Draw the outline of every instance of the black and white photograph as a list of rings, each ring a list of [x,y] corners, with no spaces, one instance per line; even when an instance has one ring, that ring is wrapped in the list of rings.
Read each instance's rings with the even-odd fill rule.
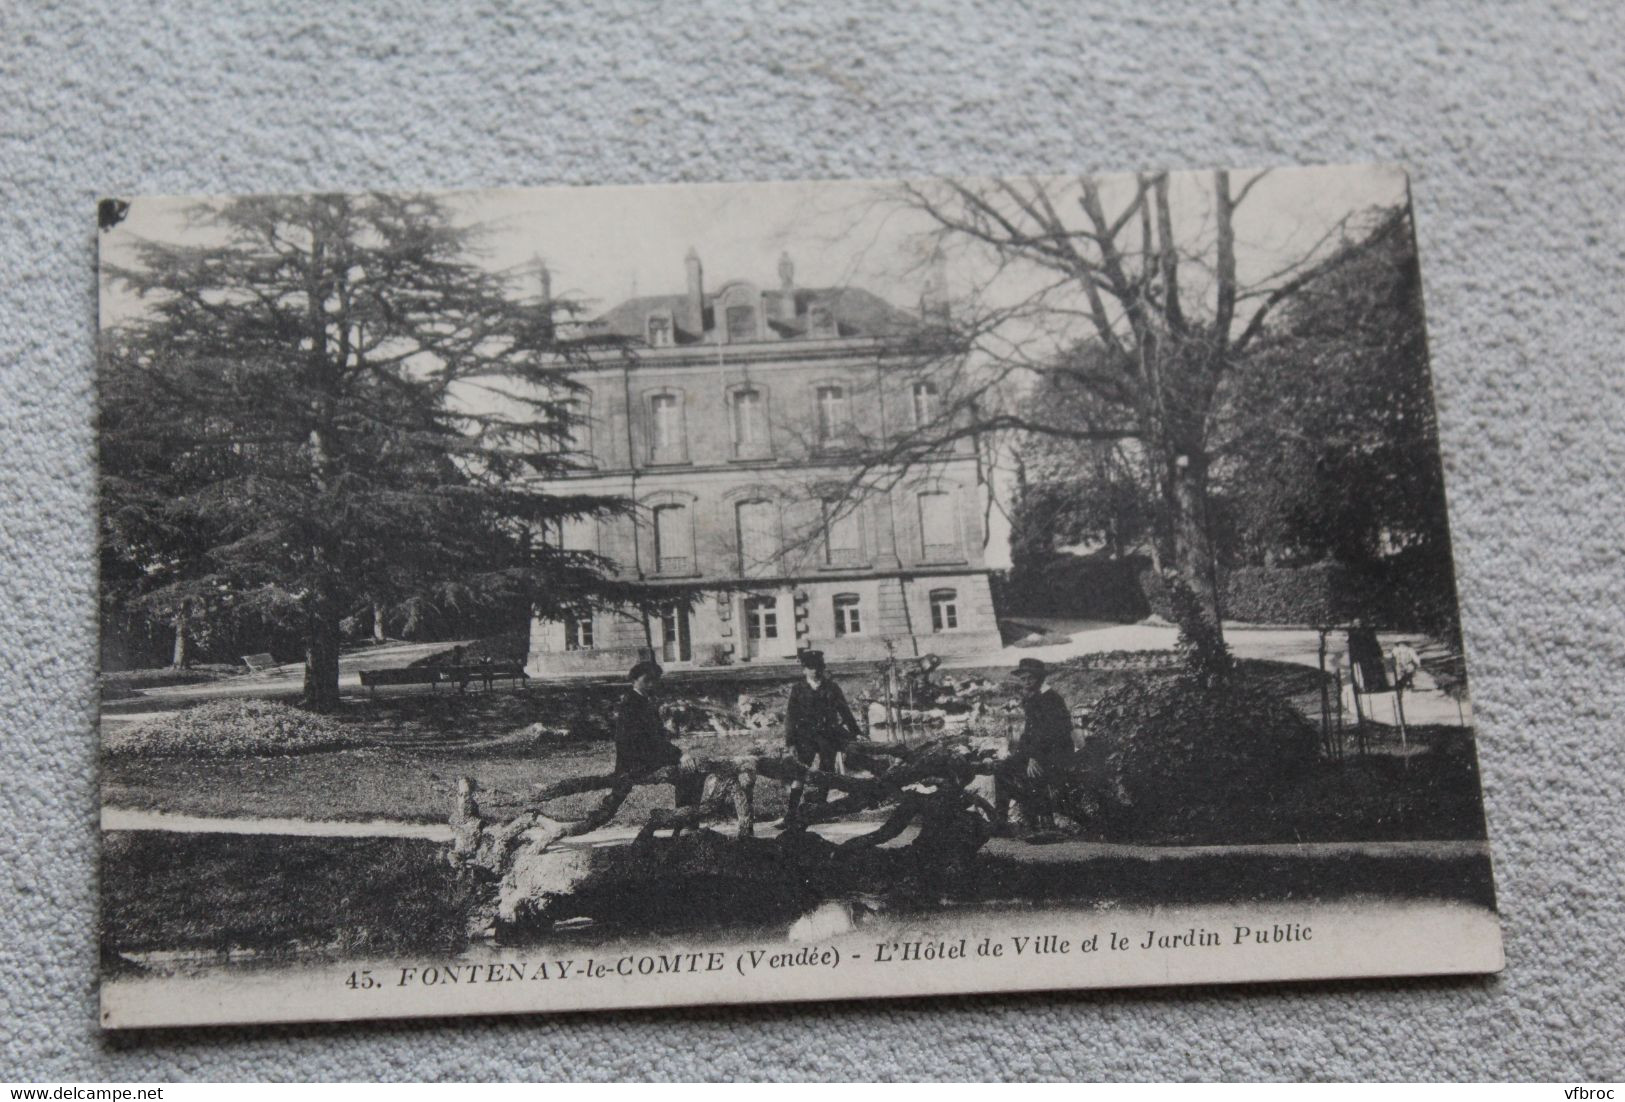
[[[988,177],[201,197],[112,195],[99,200],[100,1019],[106,1028],[360,1019],[1499,971],[1502,955],[1446,506],[1409,179],[1401,167],[1383,165]]]

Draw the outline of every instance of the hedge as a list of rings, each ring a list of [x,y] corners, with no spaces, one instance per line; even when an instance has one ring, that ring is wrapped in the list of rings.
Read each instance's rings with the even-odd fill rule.
[[[1143,558],[1112,559],[1106,556],[1057,554],[1035,562],[1023,562],[998,584],[995,597],[1002,610],[1020,614],[1102,620],[1130,623],[1144,619],[1151,611],[1137,577],[1146,564]]]
[[[1390,630],[1418,630],[1452,638],[1456,629],[1453,580],[1419,564],[1399,559],[1358,570],[1335,560],[1294,567],[1236,567],[1224,579],[1223,608],[1225,619],[1243,623],[1309,625],[1343,624],[1357,617]],[[1165,582],[1148,568],[1140,573],[1138,582],[1150,611],[1166,619],[1174,620]]]

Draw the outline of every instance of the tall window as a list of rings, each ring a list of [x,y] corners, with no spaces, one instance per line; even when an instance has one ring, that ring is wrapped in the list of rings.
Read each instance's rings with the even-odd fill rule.
[[[584,462],[590,458],[591,448],[591,433],[590,402],[584,395],[576,395],[563,402],[566,425],[563,450],[574,459]]]
[[[686,443],[684,438],[681,395],[677,393],[659,393],[650,398],[653,433],[651,462],[683,462],[686,458]]]
[[[952,589],[932,590],[929,595],[932,628],[934,632],[954,631],[958,626],[957,591]]]
[[[591,444],[591,416],[590,399],[585,393],[576,394],[556,399],[553,427],[558,436],[548,446],[555,453],[582,462],[590,460]]]
[[[748,305],[735,305],[726,307],[725,321],[729,343],[754,340],[757,335],[756,309]]]
[[[651,315],[647,321],[648,342],[651,347],[670,347],[673,343],[673,324],[670,315]]]
[[[565,650],[570,651],[592,649],[594,645],[593,623],[590,614],[582,615],[570,614],[564,618],[565,640]]]
[[[668,504],[657,507],[654,512],[655,554],[657,573],[665,575],[686,575],[693,572],[693,536],[689,508],[682,504]]]
[[[748,457],[765,455],[768,450],[768,431],[766,417],[766,405],[763,393],[756,388],[744,388],[732,392],[732,421],[735,456]]]
[[[953,498],[949,493],[940,490],[919,494],[920,521],[922,536],[922,551],[925,561],[951,561],[959,559],[961,555]]]
[[[835,634],[839,637],[861,634],[862,631],[859,594],[838,594],[833,599]]]
[[[826,445],[840,442],[848,435],[850,427],[849,396],[846,388],[838,385],[826,385],[816,388],[819,442]]]
[[[758,576],[773,572],[780,552],[777,536],[776,509],[769,501],[748,501],[740,504],[737,510],[741,573],[747,576]]]
[[[923,427],[931,424],[936,417],[938,392],[935,383],[921,381],[912,385],[912,408],[915,427]]]
[[[867,561],[864,553],[862,527],[858,513],[849,507],[843,508],[841,502],[825,501],[824,506],[824,529],[826,549],[826,564],[833,566],[854,566]]]

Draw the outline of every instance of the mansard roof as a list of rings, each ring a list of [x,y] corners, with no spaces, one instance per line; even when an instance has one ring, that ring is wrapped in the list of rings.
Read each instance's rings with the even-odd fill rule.
[[[803,339],[809,336],[809,317],[814,306],[826,306],[831,310],[838,337],[882,337],[903,335],[918,330],[920,319],[861,288],[794,288],[794,314],[786,317],[783,308],[785,291],[765,290],[760,295],[760,307],[765,313],[769,340]],[[673,321],[676,345],[700,343],[715,331],[718,321],[716,304],[730,288],[725,286],[720,292],[704,294],[704,333],[695,333],[689,319],[688,297],[684,294],[640,296],[619,303],[584,327],[588,337],[616,337],[637,341],[647,340],[649,317],[668,313]],[[830,335],[815,334],[814,339]]]

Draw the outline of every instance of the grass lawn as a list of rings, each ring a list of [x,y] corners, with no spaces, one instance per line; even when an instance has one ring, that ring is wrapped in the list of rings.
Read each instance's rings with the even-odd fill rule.
[[[447,821],[459,776],[474,776],[480,787],[479,805],[487,816],[510,817],[530,808],[533,788],[569,777],[610,771],[614,750],[609,742],[566,740],[466,748],[423,746],[380,747],[305,754],[230,759],[130,758],[103,762],[103,802],[114,806],[231,817],[272,816],[335,820],[391,819],[430,822]],[[651,786],[635,790],[614,821],[640,824],[651,807],[672,805],[670,786]],[[589,795],[559,801],[548,807],[563,817],[585,812],[596,797]],[[722,750],[722,739],[703,739],[709,752]],[[772,797],[763,785],[764,810],[773,810]]]
[[[468,886],[453,875],[440,846],[430,842],[390,839],[323,839],[158,832],[115,832],[105,836],[101,877],[104,958],[115,952],[249,949],[272,952],[398,953],[458,950],[465,943]]]

